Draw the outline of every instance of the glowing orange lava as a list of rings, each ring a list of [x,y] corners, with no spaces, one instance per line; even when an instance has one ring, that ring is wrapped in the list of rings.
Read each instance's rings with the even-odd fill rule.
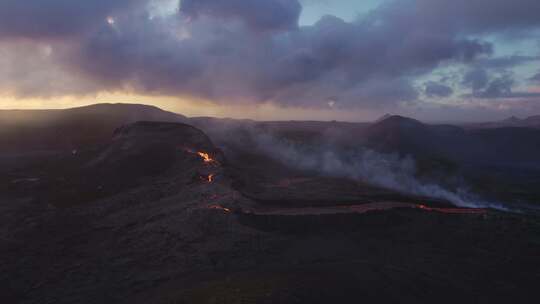
[[[202,181],[209,183],[212,183],[213,182],[215,178],[215,174],[210,174],[208,175],[201,175],[200,178]]]
[[[198,156],[202,159],[205,164],[214,165],[219,165],[219,162],[211,157],[212,156],[208,153],[201,151],[196,152],[188,148],[180,148],[184,151],[189,153],[194,154]]]
[[[216,205],[211,205],[207,207],[210,209],[216,210],[220,210],[226,213],[230,213],[231,211],[231,209],[223,207],[224,206]]]
[[[211,163],[215,161],[210,157],[211,156],[207,153],[203,152],[197,152],[198,155],[202,158],[205,163]]]

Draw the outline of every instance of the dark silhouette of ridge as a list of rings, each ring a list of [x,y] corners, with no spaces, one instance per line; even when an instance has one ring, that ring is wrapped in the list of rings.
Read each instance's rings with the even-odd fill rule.
[[[98,104],[62,110],[10,110],[0,111],[0,148],[4,151],[25,149],[30,150],[69,150],[80,149],[97,144],[101,144],[110,140],[114,130],[124,125],[140,121],[187,122],[188,120],[185,116],[165,111],[153,106],[134,104]]]

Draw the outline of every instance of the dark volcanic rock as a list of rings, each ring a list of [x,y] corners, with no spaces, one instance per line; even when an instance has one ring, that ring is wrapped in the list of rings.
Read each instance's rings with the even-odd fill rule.
[[[95,151],[81,151],[61,158],[47,166],[57,166],[58,169],[42,168],[47,174],[40,185],[39,199],[57,205],[72,205],[90,201],[119,193],[128,189],[152,182],[156,179],[175,179],[183,183],[199,180],[201,175],[207,174],[208,167],[203,158],[198,152],[206,153],[214,160],[213,164],[224,164],[224,157],[203,132],[191,126],[180,123],[139,122],[122,127],[117,130],[111,143],[101,150]]]
[[[186,124],[153,122],[139,122],[134,124],[122,127],[116,131],[112,142],[106,150],[89,165],[93,167],[99,167],[105,170],[136,170],[138,175],[156,175],[173,167],[179,156],[191,155],[200,157],[195,153],[200,152],[208,153],[219,162],[223,162],[224,158],[219,150],[215,147],[207,136],[200,130]]]
[[[398,202],[424,204],[436,207],[447,207],[452,206],[451,202],[439,199],[411,195],[361,182],[357,182],[344,178],[315,177],[311,178],[303,178],[283,179],[277,182],[269,183],[253,183],[247,182],[238,190],[246,196],[264,206],[278,206],[287,208],[304,207],[348,206],[382,202]]]
[[[538,279],[540,240],[540,222],[537,216],[491,212],[479,214],[446,214],[417,209],[397,209],[356,214],[331,214],[290,216],[246,214],[239,211],[260,205],[232,189],[231,175],[225,174],[225,170],[237,170],[232,165],[223,168],[224,158],[204,133],[188,125],[180,124],[141,122],[118,129],[112,141],[105,147],[79,151],[45,161],[33,173],[40,172],[41,200],[30,200],[37,190],[30,187],[18,198],[0,197],[0,303],[346,303],[462,303],[533,302]],[[386,191],[336,179],[302,177],[263,158],[237,157],[241,165],[255,167],[243,170],[247,179],[253,180],[256,171],[268,172],[269,181],[257,195],[274,201],[289,200],[301,205],[340,203],[344,196],[352,201],[389,195]],[[207,153],[214,161],[206,162],[197,152]],[[200,178],[216,175],[212,182]]]

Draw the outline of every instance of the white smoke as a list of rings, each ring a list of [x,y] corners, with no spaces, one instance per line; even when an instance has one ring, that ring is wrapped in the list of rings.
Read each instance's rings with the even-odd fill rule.
[[[329,176],[351,178],[405,193],[443,199],[447,200],[460,207],[485,208],[492,208],[502,210],[509,210],[500,204],[485,202],[474,195],[464,187],[460,187],[452,191],[436,183],[421,181],[416,177],[417,169],[415,160],[411,156],[401,157],[396,154],[387,154],[360,147],[351,151],[337,151],[333,145],[324,145],[316,147],[279,139],[268,133],[258,133],[253,138],[257,149],[289,166],[305,170],[315,171],[321,174]]]

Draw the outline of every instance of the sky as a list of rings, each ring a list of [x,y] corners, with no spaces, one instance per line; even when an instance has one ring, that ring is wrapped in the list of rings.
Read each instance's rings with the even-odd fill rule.
[[[102,102],[122,102],[151,104],[190,116],[210,116],[272,120],[306,119],[360,121],[373,120],[386,113],[398,114],[431,121],[472,121],[501,119],[511,116],[524,117],[540,113],[540,0],[287,0],[109,0],[1,0],[0,5],[0,109],[39,109],[72,107]]]

